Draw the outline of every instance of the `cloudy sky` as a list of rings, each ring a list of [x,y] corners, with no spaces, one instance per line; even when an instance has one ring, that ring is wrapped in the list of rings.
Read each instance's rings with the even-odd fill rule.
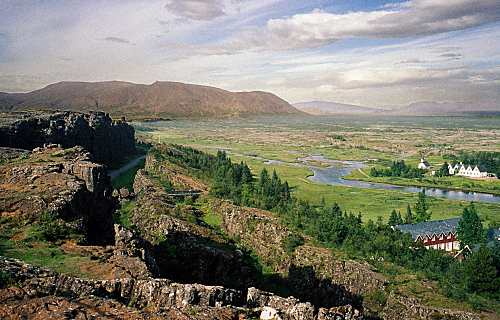
[[[0,91],[13,92],[34,90],[54,82],[66,80],[90,81],[121,80],[139,83],[151,83],[157,80],[178,81],[217,86],[229,90],[261,90],[270,91],[290,101],[325,100],[369,106],[402,105],[418,101],[458,101],[490,104],[500,102],[500,0],[414,0],[404,1],[362,0],[99,0],[0,0]]]

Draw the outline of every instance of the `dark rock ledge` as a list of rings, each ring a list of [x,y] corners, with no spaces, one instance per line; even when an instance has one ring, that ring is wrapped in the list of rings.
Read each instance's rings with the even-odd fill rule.
[[[110,280],[95,280],[78,278],[64,275],[45,269],[30,265],[18,260],[0,257],[0,269],[10,282],[15,284],[23,299],[37,298],[50,296],[61,297],[68,301],[86,298],[97,298],[110,299],[124,306],[130,307],[136,310],[146,310],[157,313],[167,313],[171,309],[185,310],[194,307],[210,307],[214,312],[219,308],[228,308],[239,310],[240,317],[252,314],[257,315],[262,319],[304,320],[349,319],[363,319],[359,311],[354,309],[350,306],[345,306],[328,309],[321,309],[316,311],[310,303],[303,303],[292,297],[284,298],[250,287],[247,292],[216,286],[207,286],[199,284],[180,284],[167,279],[156,279],[150,278],[138,280],[131,278],[126,278]],[[0,293],[0,306],[9,301],[3,301]]]

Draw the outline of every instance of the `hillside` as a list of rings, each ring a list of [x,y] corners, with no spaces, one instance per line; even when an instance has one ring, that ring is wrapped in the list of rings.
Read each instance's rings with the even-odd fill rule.
[[[39,108],[48,109],[60,109],[76,111],[86,111],[95,110],[107,112],[116,117],[121,116],[126,116],[130,118],[185,117],[250,115],[257,114],[296,114],[300,112],[284,100],[271,93],[258,91],[250,92],[231,92],[213,87],[204,86],[174,82],[156,82],[150,85],[136,84],[127,82],[112,81],[108,82],[62,82],[49,85],[41,89],[26,93],[0,93],[0,110],[22,110]]]
[[[313,115],[343,114],[368,114],[380,111],[376,109],[348,104],[344,104],[340,103],[325,101],[312,101],[308,102],[297,103],[293,106],[300,110]]]

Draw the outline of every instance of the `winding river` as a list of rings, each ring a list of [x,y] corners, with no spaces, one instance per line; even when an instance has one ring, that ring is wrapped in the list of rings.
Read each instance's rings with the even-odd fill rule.
[[[435,188],[411,186],[402,186],[380,183],[376,183],[344,179],[343,177],[355,170],[365,167],[364,163],[356,161],[341,161],[328,159],[321,156],[313,155],[299,160],[306,165],[313,171],[314,175],[309,177],[308,179],[315,182],[331,185],[336,185],[372,189],[392,190],[406,192],[412,192],[416,193],[425,189],[428,196],[440,197],[455,200],[496,203],[500,203],[500,196],[492,194]],[[321,167],[310,165],[310,161],[317,161],[323,163],[327,163],[329,167]]]

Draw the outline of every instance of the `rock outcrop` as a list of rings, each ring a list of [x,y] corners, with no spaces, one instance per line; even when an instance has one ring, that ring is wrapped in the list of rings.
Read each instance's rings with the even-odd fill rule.
[[[418,301],[417,299],[401,295],[398,295],[391,293],[388,298],[385,308],[382,310],[381,315],[383,319],[392,320],[400,320],[402,315],[404,315],[406,319],[434,319],[467,320],[478,320],[482,318],[477,314],[464,311],[451,310],[443,308],[433,307],[425,305]]]
[[[139,170],[136,175],[134,185],[134,192],[137,196],[134,210],[131,215],[131,221],[138,229],[143,237],[155,245],[155,255],[162,276],[184,282],[200,282],[206,284],[220,284],[231,287],[244,288],[255,284],[260,273],[251,262],[248,256],[236,248],[232,243],[210,228],[199,218],[202,214],[198,209],[188,206],[176,206],[174,199],[168,195],[156,177],[143,170]]]
[[[17,284],[17,289],[3,282],[3,286],[9,288],[0,290],[0,314],[1,318],[15,317],[15,311],[18,317],[26,316],[30,311],[21,307],[29,301],[39,307],[34,300],[39,298],[39,303],[43,303],[43,298],[51,297],[56,300],[58,305],[66,305],[77,304],[76,312],[88,313],[89,308],[96,312],[104,308],[103,304],[109,306],[107,310],[109,316],[123,314],[127,309],[135,319],[155,315],[165,319],[176,319],[172,317],[168,317],[169,313],[176,310],[189,311],[191,315],[184,319],[197,319],[195,312],[200,308],[212,316],[224,312],[230,316],[226,319],[245,319],[258,316],[262,319],[305,320],[328,319],[362,319],[361,313],[349,306],[316,311],[310,303],[302,303],[293,297],[283,298],[252,288],[247,292],[216,286],[208,286],[197,284],[179,284],[166,279],[149,279],[138,280],[127,278],[111,280],[93,280],[70,277],[26,264],[18,260],[0,257],[0,269],[3,273],[3,278]],[[88,301],[86,308],[82,306],[82,301]],[[132,307],[137,310],[128,309],[124,306]],[[101,299],[106,299],[104,304]],[[37,308],[32,306],[31,310]]]
[[[93,161],[108,165],[114,165],[129,155],[135,153],[134,129],[124,121],[114,121],[106,114],[102,112],[79,113],[75,112],[49,112],[37,111],[35,112],[16,112],[0,113],[0,147],[11,147],[31,150],[37,147],[42,147],[46,144],[60,144],[64,149],[76,146],[81,146],[91,153]]]
[[[125,270],[129,271],[130,276],[136,279],[140,279],[149,277],[158,276],[160,272],[159,268],[153,255],[153,248],[151,244],[137,235],[132,231],[120,225],[116,224],[114,225],[115,237],[115,243],[113,255],[110,259],[115,263],[122,266]]]
[[[384,290],[386,282],[383,276],[373,271],[369,264],[335,257],[330,250],[306,243],[295,248],[293,252],[287,252],[285,245],[286,238],[291,236],[292,232],[277,220],[272,213],[262,210],[237,206],[227,201],[212,201],[211,210],[218,213],[222,220],[221,227],[230,237],[239,239],[242,244],[250,248],[268,265],[272,266],[275,272],[286,274],[289,284],[295,291],[303,294],[302,298],[320,305],[332,305],[357,304],[362,301],[361,296],[377,290]]]
[[[90,161],[90,155],[80,147],[69,149],[62,149],[55,146],[50,146],[46,148],[37,148],[31,153],[22,153],[18,158],[12,158],[0,167],[0,217],[21,217],[30,221],[38,220],[43,213],[48,213],[57,218],[64,220],[68,227],[78,230],[84,235],[89,243],[113,243],[113,227],[112,214],[116,205],[115,201],[111,196],[111,187],[108,175],[104,166]],[[4,150],[0,148],[0,154]]]

